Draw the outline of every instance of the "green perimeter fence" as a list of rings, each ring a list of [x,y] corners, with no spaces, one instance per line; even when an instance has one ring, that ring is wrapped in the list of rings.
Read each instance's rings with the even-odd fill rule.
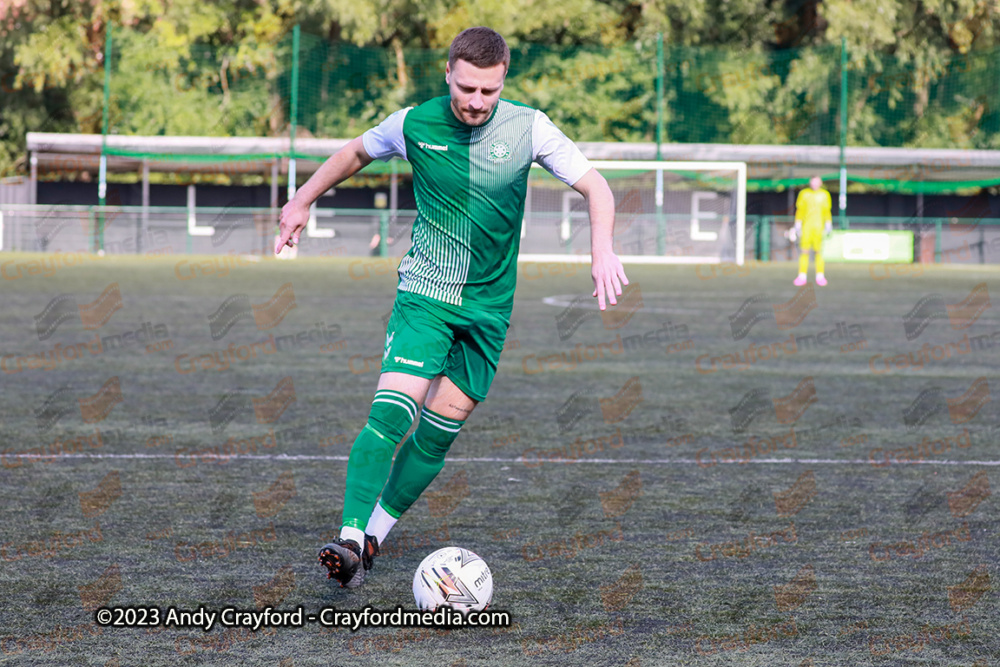
[[[844,45],[780,50],[679,47],[653,38],[617,48],[515,46],[503,96],[543,109],[575,141],[856,146],[981,149],[1000,148],[1000,48],[917,62],[886,53],[853,57]],[[236,46],[196,45],[181,51],[157,48],[154,39],[139,30],[107,26],[105,91],[101,125],[106,135],[288,136],[289,150],[262,158],[303,158],[295,144],[301,137],[355,137],[398,109],[448,92],[443,76],[447,50],[362,48],[295,30],[271,48],[249,52]],[[879,180],[848,174],[848,180],[888,191],[925,191],[909,175]],[[244,155],[168,155],[105,149],[106,154],[167,159],[218,161],[245,159]],[[996,178],[964,183],[935,184],[934,192],[1000,185],[1000,173]],[[747,183],[751,189],[778,189],[801,182],[771,180]]]
[[[46,206],[0,205],[0,251],[61,253],[51,261],[81,261],[94,254],[127,254],[145,256],[212,254],[227,256],[230,263],[248,262],[271,256],[279,210],[267,208]],[[409,249],[415,210],[317,208],[309,228],[302,235],[297,257],[373,257],[377,267],[379,258],[398,258]],[[913,262],[978,264],[1000,263],[1000,219],[984,218],[855,217],[846,217],[846,231],[887,231],[912,233]],[[662,257],[664,262],[683,262],[699,253],[691,243],[691,215],[636,215],[630,224],[630,234],[616,238],[616,251],[624,256]],[[787,238],[793,223],[792,217],[748,215],[746,219],[744,261],[783,261],[797,258],[797,246]],[[588,251],[589,235],[586,223],[580,223],[581,233],[562,234],[563,216],[553,213],[534,213],[530,223],[533,233],[521,238],[521,254],[565,254],[568,258]],[[720,251],[719,262],[736,261],[733,241]],[[19,263],[12,260],[0,267],[4,277]],[[730,221],[730,239],[735,239],[735,223]],[[387,266],[366,269],[390,271]]]

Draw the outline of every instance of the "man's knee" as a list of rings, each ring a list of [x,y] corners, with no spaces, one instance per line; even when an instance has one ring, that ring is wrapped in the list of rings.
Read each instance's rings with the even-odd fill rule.
[[[413,398],[402,392],[391,390],[379,389],[376,393],[372,403],[368,419],[367,426],[384,439],[392,443],[398,444],[405,435],[419,415],[420,406]]]
[[[414,437],[414,444],[430,457],[442,460],[457,437],[466,420],[452,419],[425,406],[421,412],[421,416]]]

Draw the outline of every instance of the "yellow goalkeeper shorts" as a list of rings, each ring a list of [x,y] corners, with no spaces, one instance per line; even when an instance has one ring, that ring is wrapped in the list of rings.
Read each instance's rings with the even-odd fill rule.
[[[817,253],[821,251],[824,237],[824,227],[811,227],[803,227],[800,243],[800,250],[804,252],[814,249]]]

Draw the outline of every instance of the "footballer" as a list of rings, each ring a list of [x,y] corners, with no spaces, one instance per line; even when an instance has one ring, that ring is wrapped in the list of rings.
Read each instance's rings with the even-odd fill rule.
[[[320,195],[377,159],[401,158],[411,163],[418,216],[413,224],[411,249],[401,260],[396,298],[386,331],[381,372],[368,417],[349,454],[340,536],[320,550],[319,559],[330,577],[349,589],[360,586],[393,525],[442,470],[447,452],[478,403],[485,399],[495,374],[512,312],[520,234],[530,164],[535,161],[586,198],[591,224],[592,278],[599,309],[614,305],[628,281],[621,262],[612,249],[614,198],[606,180],[594,169],[580,151],[540,110],[500,98],[510,61],[510,50],[501,35],[485,26],[465,30],[452,41],[444,75],[450,94],[395,112],[329,158],[282,209],[275,251],[297,244],[309,218],[309,207]],[[393,454],[415,421],[416,429]]]
[[[813,251],[815,258],[815,281],[818,286],[826,286],[827,282],[824,273],[825,263],[822,253],[823,237],[832,230],[832,202],[830,192],[822,187],[822,179],[817,175],[810,179],[810,188],[801,190],[796,199],[795,225],[791,240],[800,239],[799,273],[793,282],[796,287],[806,285],[809,265],[809,252]]]

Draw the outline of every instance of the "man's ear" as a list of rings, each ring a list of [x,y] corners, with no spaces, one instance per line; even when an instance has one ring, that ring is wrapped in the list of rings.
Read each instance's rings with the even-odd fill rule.
[[[446,67],[445,71],[446,77],[446,84],[450,84],[450,62],[446,62]]]

